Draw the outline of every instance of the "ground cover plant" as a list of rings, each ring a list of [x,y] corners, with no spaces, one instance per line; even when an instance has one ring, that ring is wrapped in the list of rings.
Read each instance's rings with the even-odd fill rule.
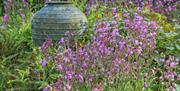
[[[88,30],[84,33],[82,37],[74,36],[73,42],[69,40],[73,34],[68,32],[66,34],[70,38],[62,38],[57,43],[53,43],[51,39],[47,39],[42,46],[38,47],[34,45],[30,31],[31,27],[31,21],[34,13],[44,6],[45,0],[3,0],[3,4],[1,4],[0,12],[2,15],[0,21],[0,90],[30,91],[38,90],[49,91],[180,91],[180,29],[179,25],[180,15],[180,4],[179,0],[102,0],[72,0],[74,5],[78,7],[87,16],[88,22]]]

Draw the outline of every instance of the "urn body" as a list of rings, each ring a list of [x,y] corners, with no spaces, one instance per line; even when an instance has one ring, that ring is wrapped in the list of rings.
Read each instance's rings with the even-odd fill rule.
[[[40,11],[36,12],[33,18],[32,23],[31,29],[33,41],[34,41],[36,45],[41,46],[43,43],[47,38],[51,38],[53,41],[57,41],[60,40],[61,37],[67,37],[65,34],[67,31],[76,35],[82,35],[82,34],[87,28],[87,19],[85,15],[77,8],[71,3],[64,3],[60,2],[62,3],[47,3],[45,7],[43,7]]]

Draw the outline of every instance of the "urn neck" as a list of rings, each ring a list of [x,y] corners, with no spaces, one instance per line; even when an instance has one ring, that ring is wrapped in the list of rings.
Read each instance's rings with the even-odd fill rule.
[[[47,0],[49,1],[45,3],[49,4],[71,4],[73,2],[70,0]]]

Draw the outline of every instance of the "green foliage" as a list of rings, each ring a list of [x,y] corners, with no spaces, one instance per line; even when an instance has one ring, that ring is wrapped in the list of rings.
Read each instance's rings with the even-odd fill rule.
[[[80,10],[85,12],[87,1],[88,0],[80,0],[82,1],[76,0],[72,0],[73,4],[79,8]]]
[[[157,47],[159,50],[160,51],[166,53],[167,55],[171,55],[175,56],[180,57],[180,32],[169,32],[167,33],[163,31],[160,31],[159,35],[157,39]]]
[[[32,56],[32,54],[27,52],[28,53],[24,53],[24,55],[20,58],[16,58],[14,57],[18,55],[13,55],[5,58],[1,58],[0,65],[1,65],[0,68],[0,77],[4,78],[2,79],[0,79],[0,90],[2,91],[10,89],[22,89],[20,90],[27,89],[37,89],[38,84],[35,83],[33,79],[35,79],[35,77],[32,72],[33,72],[34,66],[34,65],[35,64],[31,63],[35,61],[31,58]]]
[[[39,10],[44,6],[45,2],[45,0],[28,0],[32,10],[30,11],[35,12]]]
[[[3,14],[4,8],[4,1],[6,0],[0,0],[0,16],[4,15]]]
[[[180,85],[176,84],[176,91],[180,91]]]
[[[18,30],[15,28],[10,28],[10,29],[6,31],[2,30],[0,32],[0,48],[1,46],[0,52],[0,56],[3,57],[7,57],[14,54],[20,55],[24,53],[18,52],[23,50],[24,51],[32,50],[31,47],[33,47],[33,44],[30,31],[30,23],[28,24],[23,24]]]
[[[34,46],[31,36],[31,31],[30,33],[31,25],[32,14],[40,9],[44,6],[44,0],[29,0],[30,7],[25,8],[23,12],[25,14],[25,18],[22,19],[19,13],[20,13],[19,9],[22,8],[22,2],[19,0],[14,0],[15,2],[13,5],[14,8],[9,12],[9,20],[8,24],[3,22],[3,28],[0,24],[0,77],[3,79],[0,79],[0,91],[11,90],[25,91],[30,90],[30,91],[37,90],[41,90],[49,84],[53,84],[52,82],[56,80],[56,78],[62,75],[58,73],[54,70],[55,66],[52,61],[49,61],[48,65],[45,69],[40,65],[39,60],[41,60],[41,56],[42,56],[38,50],[38,48]],[[148,9],[144,8],[143,16],[148,19],[154,21],[159,24],[159,25],[163,29],[159,32],[157,40],[157,49],[161,52],[165,53],[167,55],[171,55],[176,56],[180,58],[180,36],[179,25],[170,21],[175,18],[179,19],[179,12],[175,12],[168,18],[164,15],[148,11]],[[135,79],[133,79],[133,74],[127,75],[116,76],[116,78],[112,79],[113,84],[102,84],[105,91],[143,91],[144,84],[144,77],[141,75],[135,75],[138,77]],[[113,6],[98,6],[94,5],[88,13],[87,16],[89,24],[88,25],[88,30],[82,38],[76,37],[77,45],[83,46],[91,40],[91,34],[93,34],[93,27],[95,23],[102,19],[107,18],[111,18],[111,12],[109,12]],[[160,74],[153,74],[148,76],[146,80],[150,86],[145,89],[147,91],[152,91],[156,90],[160,91],[164,91],[166,87],[157,81],[155,77]],[[153,67],[161,68],[163,64],[155,64],[154,60],[150,59],[148,60],[151,63],[142,64],[142,70],[138,70],[139,73],[148,71],[148,69],[153,69]],[[129,12],[134,15],[136,8],[118,6],[119,10],[121,10],[119,14],[122,25],[119,26],[122,31],[124,27],[122,20],[122,14],[125,12]],[[81,0],[79,3],[79,0],[72,0],[75,5],[82,11],[87,13],[86,8],[87,0]],[[80,91],[92,91],[92,87],[87,84],[80,85],[76,84]],[[177,80],[176,89],[178,91],[180,91],[180,84]],[[4,8],[0,7],[0,16],[1,16]],[[38,71],[35,75],[34,71],[36,67]],[[52,53],[55,51],[54,48],[51,48]],[[0,3],[1,7],[3,3]],[[162,73],[165,70],[161,70]],[[133,59],[136,60],[141,60],[139,59]],[[0,2],[4,1],[6,0],[2,0]],[[177,73],[179,70],[177,68]],[[100,79],[103,80],[103,78]]]
[[[2,16],[3,10],[1,6],[0,9],[0,16]]]
[[[7,89],[20,90],[33,89],[33,87],[35,88],[33,80],[32,81],[33,76],[31,76],[32,73],[34,68],[34,64],[33,64],[35,60],[32,52],[34,45],[32,41],[30,29],[31,28],[31,24],[30,21],[27,23],[23,22],[22,24],[17,27],[13,26],[14,27],[4,28],[1,30],[0,31],[0,77],[4,78],[2,79],[0,79],[0,90],[9,90]]]

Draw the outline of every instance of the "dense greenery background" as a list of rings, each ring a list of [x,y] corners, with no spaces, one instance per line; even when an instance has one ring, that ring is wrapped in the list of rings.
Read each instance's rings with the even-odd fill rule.
[[[51,86],[56,80],[59,75],[55,70],[55,64],[51,63],[44,69],[40,63],[40,60],[44,57],[42,53],[37,46],[35,46],[32,40],[30,29],[31,29],[31,21],[34,13],[40,9],[44,6],[44,0],[28,0],[28,6],[21,0],[9,0],[14,2],[12,3],[8,3],[7,0],[1,0],[0,3],[0,65],[0,77],[3,79],[0,79],[0,91],[10,90],[23,91],[41,90],[49,85]],[[170,55],[180,60],[180,27],[179,23],[180,17],[180,5],[177,4],[177,10],[172,12],[168,14],[162,14],[158,12],[154,12],[150,11],[146,8],[142,8],[141,16],[143,16],[145,20],[151,20],[156,22],[160,27],[157,33],[156,43],[156,50],[160,53],[158,54],[151,53],[151,58],[141,59],[150,64],[144,65],[142,73],[146,73],[146,71],[157,71],[157,73],[148,76],[147,79],[150,83],[145,90],[148,91],[164,91],[173,84],[173,85],[177,91],[180,91],[180,81],[176,80],[171,82],[170,80],[161,82],[165,84],[160,84],[157,78],[161,75],[166,72],[163,64],[155,62],[154,58],[161,58],[167,60]],[[127,4],[125,7],[124,4],[120,5],[124,0],[116,4],[112,4],[105,6],[105,4],[101,2],[102,3],[97,4],[93,2],[89,2],[86,0],[78,1],[80,0],[73,0],[73,4],[77,6],[81,11],[85,13],[88,19],[88,31],[84,35],[83,39],[77,37],[78,43],[82,46],[88,44],[91,39],[92,35],[94,35],[93,30],[95,25],[102,21],[112,21],[112,13],[111,11],[115,6],[118,10],[118,14],[122,20],[116,20],[120,22],[119,29],[122,30],[125,28],[123,14],[128,12],[132,17],[135,13],[137,8],[138,7]],[[117,90],[126,91],[143,91],[144,87],[144,78],[139,74],[142,72],[137,73],[137,80],[132,79],[132,75],[122,75],[118,77],[113,80],[115,84],[106,85],[102,86],[106,91],[119,91]],[[91,87],[87,84],[76,86],[82,91],[88,90],[89,91],[96,87],[96,85]],[[176,68],[172,70],[177,73],[175,74],[180,74],[180,64],[178,64]],[[50,54],[55,54],[56,47],[49,47]],[[8,21],[4,21],[5,17],[6,13],[8,17]],[[121,36],[126,36],[126,32],[121,32]],[[100,77],[97,81],[104,81],[104,79]],[[4,6],[5,7],[12,7],[9,9],[5,10]],[[134,61],[133,59],[129,61]],[[4,12],[7,11],[7,13]]]

